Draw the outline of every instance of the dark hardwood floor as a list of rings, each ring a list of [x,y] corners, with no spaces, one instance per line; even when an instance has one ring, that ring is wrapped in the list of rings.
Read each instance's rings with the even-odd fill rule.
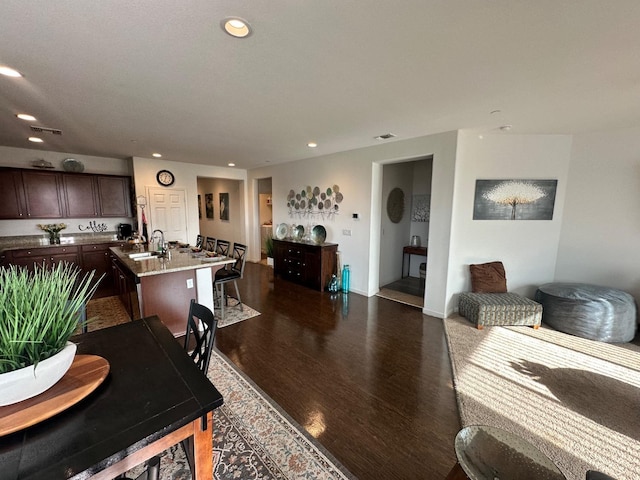
[[[263,265],[247,263],[243,280],[239,284],[243,301],[263,315],[217,330],[216,346],[355,475],[362,479],[444,479],[456,462],[453,443],[460,426],[442,320],[424,315],[418,309],[377,297],[369,298],[352,293],[344,296],[318,292],[273,277],[273,270]]]

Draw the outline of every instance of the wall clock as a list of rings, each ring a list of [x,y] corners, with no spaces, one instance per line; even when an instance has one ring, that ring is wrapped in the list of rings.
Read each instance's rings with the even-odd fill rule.
[[[156,177],[159,184],[163,186],[169,186],[173,184],[175,180],[174,176],[170,171],[166,170],[161,170],[157,173]]]

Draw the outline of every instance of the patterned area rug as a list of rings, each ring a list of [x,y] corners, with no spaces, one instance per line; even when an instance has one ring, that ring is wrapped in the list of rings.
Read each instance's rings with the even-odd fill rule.
[[[228,301],[228,306],[225,306],[224,318],[223,320],[219,319],[218,328],[222,328],[260,315],[260,312],[259,312],[245,304],[242,305],[242,311],[238,306],[238,300],[229,296]],[[220,314],[220,309],[215,309],[216,316]]]
[[[454,382],[463,426],[478,424],[495,426],[512,432],[527,440],[548,456],[570,480],[584,479],[587,469],[599,470],[619,480],[639,480],[640,473],[640,347],[632,344],[609,344],[576,337],[544,327],[537,330],[527,327],[490,327],[479,331],[466,319],[456,316],[444,320],[445,329],[454,376]]]
[[[355,479],[350,473],[294,421],[290,418],[222,354],[213,350],[208,376],[223,395],[226,404],[214,411],[213,441],[214,445],[214,478],[219,480],[322,479]],[[191,474],[181,446],[177,445],[165,451],[161,458],[160,480],[191,480]],[[144,471],[144,466],[138,466],[125,474],[130,478],[135,478]]]
[[[214,445],[214,477],[219,480],[270,480],[307,479],[342,480],[355,478],[299,425],[283,411],[221,353],[213,350],[208,375],[224,397],[225,404],[214,411],[213,441]],[[87,306],[87,317],[95,319],[89,325],[89,331],[127,322],[129,318],[117,297],[107,297],[90,301]],[[175,445],[164,452],[161,458],[161,480],[191,480],[191,474],[181,446]],[[217,326],[224,327],[261,314],[245,304],[242,312],[236,308],[225,311],[225,321]],[[144,465],[140,465],[126,473],[127,478],[137,478],[144,470]],[[229,297],[229,304],[232,308],[238,301]]]

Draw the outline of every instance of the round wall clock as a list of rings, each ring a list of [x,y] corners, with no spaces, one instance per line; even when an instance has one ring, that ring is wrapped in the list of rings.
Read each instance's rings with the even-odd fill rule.
[[[161,170],[157,173],[156,177],[159,184],[165,186],[169,186],[173,184],[175,180],[174,176],[170,171],[166,170]]]

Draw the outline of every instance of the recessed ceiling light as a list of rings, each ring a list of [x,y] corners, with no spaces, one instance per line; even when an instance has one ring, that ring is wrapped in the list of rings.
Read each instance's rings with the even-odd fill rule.
[[[26,114],[16,114],[17,118],[27,121],[36,121],[36,119],[34,116]]]
[[[29,137],[28,140],[35,143],[41,143],[44,141],[41,138],[37,137]]]
[[[316,148],[318,146],[317,143],[313,142],[310,142],[306,145],[310,148]]]
[[[224,19],[222,23],[222,27],[226,33],[234,37],[239,38],[244,38],[249,36],[252,32],[250,25],[247,21],[237,17],[232,17]]]
[[[478,135],[479,140],[480,139],[484,139],[484,136],[482,135]]]
[[[160,158],[163,156],[159,153],[153,153],[152,156],[156,158]]]
[[[22,74],[16,70],[8,67],[6,66],[0,66],[0,74],[11,77],[22,77]]]
[[[233,167],[235,166],[235,163],[228,163],[228,166]]]

